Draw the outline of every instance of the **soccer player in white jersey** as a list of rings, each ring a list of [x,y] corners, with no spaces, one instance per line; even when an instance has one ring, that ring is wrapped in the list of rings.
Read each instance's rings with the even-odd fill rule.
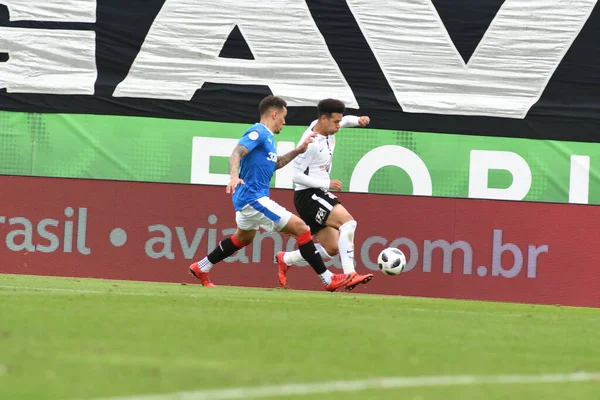
[[[319,242],[316,247],[323,258],[331,258],[339,253],[344,274],[351,274],[358,277],[357,282],[365,284],[373,278],[372,274],[360,275],[356,273],[354,262],[354,237],[357,223],[335,195],[328,190],[342,190],[342,182],[330,179],[330,174],[335,143],[335,133],[345,127],[366,126],[371,120],[366,116],[343,116],[345,109],[344,103],[335,99],[324,99],[318,103],[318,119],[314,121],[304,133],[301,140],[302,142],[316,133],[316,137],[308,146],[307,150],[294,160],[293,181],[295,185],[294,204],[299,215],[310,228],[313,235]],[[278,279],[281,286],[287,287],[287,274],[289,267],[304,260],[303,255],[298,251],[278,252],[275,257],[278,268]],[[353,290],[357,283],[346,284],[346,290]]]
[[[190,265],[189,270],[206,288],[216,286],[209,280],[209,272],[213,266],[251,243],[260,227],[267,231],[280,231],[296,238],[300,253],[319,275],[327,290],[332,291],[344,286],[360,284],[363,278],[354,274],[334,274],[327,269],[313,241],[309,227],[299,218],[269,198],[270,181],[276,169],[281,168],[305,151],[316,135],[307,135],[298,148],[282,156],[277,156],[274,140],[274,134],[278,134],[283,128],[287,111],[287,103],[277,96],[266,96],[259,105],[260,121],[247,130],[234,149],[229,161],[230,182],[226,189],[226,193],[231,193],[236,215],[237,230],[233,236],[223,239],[213,251],[201,260]]]

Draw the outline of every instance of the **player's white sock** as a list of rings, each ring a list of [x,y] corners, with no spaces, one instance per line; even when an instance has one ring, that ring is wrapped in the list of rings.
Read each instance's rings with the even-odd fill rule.
[[[358,223],[354,220],[344,223],[339,229],[339,237],[338,244],[340,257],[344,273],[347,274],[355,271],[354,260],[354,236],[357,224]]]
[[[333,274],[331,271],[327,270],[325,272],[319,275],[319,276],[324,284],[327,285],[331,284]]]
[[[283,258],[285,263],[289,266],[296,264],[305,260],[301,255],[299,250],[296,250],[291,252],[285,252]],[[315,247],[319,252],[322,258],[332,258],[321,244],[315,242]]]
[[[198,262],[199,267],[202,272],[208,273],[213,266],[213,264],[209,262],[207,257],[204,258]]]
[[[289,252],[285,252],[283,258],[284,262],[289,266],[290,266],[305,260],[304,259],[301,254],[299,250]]]
[[[332,258],[332,256],[328,254],[326,250],[321,244],[317,243],[316,242],[315,246],[319,252],[322,258]]]

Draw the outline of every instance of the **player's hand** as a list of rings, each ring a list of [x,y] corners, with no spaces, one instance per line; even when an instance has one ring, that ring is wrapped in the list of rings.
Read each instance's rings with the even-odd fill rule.
[[[331,190],[340,191],[342,190],[342,182],[338,180],[331,180],[330,183],[329,189]]]
[[[367,116],[360,116],[359,119],[359,125],[360,127],[364,127],[370,123],[370,118]]]
[[[235,193],[235,190],[238,185],[243,184],[244,184],[244,181],[238,177],[239,178],[232,178],[226,188],[226,193]]]
[[[313,142],[318,133],[311,133],[297,148],[297,149],[300,153],[304,153],[307,149],[309,144]]]

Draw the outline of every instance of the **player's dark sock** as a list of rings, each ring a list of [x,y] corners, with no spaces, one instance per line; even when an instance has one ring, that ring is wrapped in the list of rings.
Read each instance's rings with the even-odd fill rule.
[[[311,266],[316,273],[320,275],[327,271],[327,267],[325,265],[321,256],[316,248],[311,235],[310,230],[301,235],[296,238],[299,248],[300,252],[302,256]]]
[[[230,237],[222,240],[219,244],[207,257],[208,261],[213,265],[223,260],[232,255],[240,249],[251,243],[244,243],[240,242],[234,235]]]

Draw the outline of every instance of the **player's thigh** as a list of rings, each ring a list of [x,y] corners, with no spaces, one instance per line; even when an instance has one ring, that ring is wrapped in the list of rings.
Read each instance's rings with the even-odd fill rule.
[[[263,197],[251,203],[236,213],[236,222],[239,229],[249,231],[253,230],[255,231],[261,228],[268,232],[281,231],[288,223],[292,213],[272,200],[267,197]]]
[[[254,238],[254,236],[260,225],[261,217],[257,211],[253,208],[249,206],[245,206],[242,210],[236,212],[235,218],[237,227],[235,234],[238,240],[242,240],[250,237]],[[254,234],[250,233],[254,231]]]
[[[281,230],[281,232],[285,233],[291,236],[296,237],[302,235],[310,229],[306,223],[299,217],[293,214],[292,214],[289,220],[285,226]]]
[[[304,189],[306,190],[296,191],[294,198],[294,204],[299,215],[309,226],[313,235],[328,225],[326,223],[330,213],[339,202],[336,196],[328,192],[318,189]]]
[[[334,256],[339,253],[338,244],[339,238],[339,234],[338,230],[330,227],[324,227],[317,232],[314,236],[325,249],[330,256]]]
[[[327,226],[335,229],[339,229],[339,227],[348,222],[353,220],[352,215],[346,210],[344,206],[339,203],[337,203],[330,212],[328,217],[326,221]]]

